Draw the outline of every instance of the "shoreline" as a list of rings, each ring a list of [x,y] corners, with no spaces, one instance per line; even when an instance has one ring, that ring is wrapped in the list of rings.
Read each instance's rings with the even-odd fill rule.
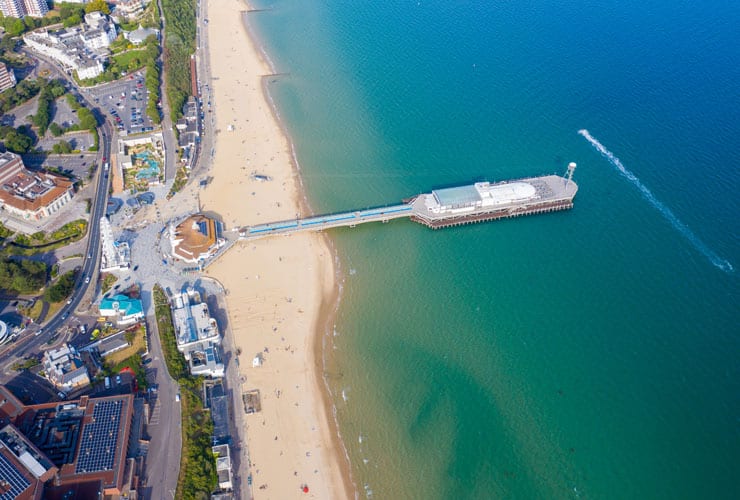
[[[332,330],[340,297],[338,260],[335,248],[326,234],[277,239],[255,244],[239,243],[210,268],[208,273],[225,283],[228,321],[238,352],[246,353],[239,368],[240,378],[247,381],[242,389],[260,388],[263,401],[263,412],[245,416],[251,468],[239,470],[241,476],[253,474],[253,497],[292,497],[291,491],[305,495],[287,485],[302,467],[300,482],[311,487],[311,496],[358,498],[348,455],[339,431],[334,404],[324,373],[325,359],[325,335]],[[231,5],[238,13],[238,23],[247,44],[233,45],[242,41],[228,36],[226,26],[220,34],[213,32],[219,16],[224,20],[229,13],[214,16],[214,0],[209,0],[209,35],[214,98],[216,156],[210,170],[214,175],[214,185],[227,183],[229,191],[234,191],[239,172],[235,172],[234,157],[223,151],[236,144],[231,132],[244,125],[250,135],[260,136],[260,123],[243,123],[253,121],[263,101],[278,132],[262,137],[264,142],[278,142],[271,150],[269,170],[275,181],[243,188],[237,199],[254,210],[234,209],[230,194],[209,187],[204,194],[204,209],[219,212],[228,225],[242,224],[256,215],[263,219],[262,210],[283,214],[289,207],[311,214],[293,144],[268,89],[269,79],[275,76],[273,64],[249,24],[247,16],[251,10],[247,2],[237,0]],[[235,80],[237,86],[244,86],[234,74],[226,77],[216,69],[227,56],[225,49],[250,51],[258,62],[245,70],[254,72],[259,84],[249,89],[238,88],[241,102],[233,104],[232,111],[241,106],[248,108],[244,115],[224,113],[229,97],[226,80]],[[300,351],[299,342],[305,342],[305,356],[301,361],[279,352],[284,344],[266,346],[277,338],[268,332],[263,338],[254,332],[266,327],[265,315],[272,313],[272,333],[280,331],[282,342],[296,341],[284,347],[284,353]],[[296,302],[307,306],[296,311],[277,301],[295,292],[295,283],[314,291],[296,295]],[[292,444],[312,445],[322,457],[311,475],[306,463],[317,464],[309,450],[298,456]],[[313,387],[297,396],[294,409],[280,402],[303,383]],[[247,367],[251,352],[265,353],[266,361],[261,368]],[[249,251],[260,273],[250,280],[254,266],[236,256]],[[282,255],[276,268],[264,265],[276,254]],[[251,202],[245,189],[255,196],[271,190],[263,199]],[[275,443],[288,443],[288,449],[275,454]],[[235,282],[235,262],[243,276],[240,285]],[[256,141],[248,144],[250,153],[264,145]],[[274,384],[291,385],[291,390],[279,389]],[[313,431],[318,431],[313,440],[304,438]],[[228,6],[218,4],[217,8],[229,11]],[[292,295],[286,301],[288,306],[294,301]],[[252,169],[248,157],[246,170]],[[305,324],[305,316],[310,316],[309,324]],[[298,432],[302,424],[306,434]],[[282,190],[275,188],[282,180]],[[265,306],[272,300],[273,308]],[[226,155],[230,161],[220,161]]]
[[[339,465],[344,481],[344,488],[348,498],[359,498],[359,490],[355,482],[348,450],[342,438],[337,417],[336,407],[326,374],[327,350],[332,348],[332,334],[341,301],[341,284],[343,280],[338,252],[333,242],[326,233],[319,232],[315,235],[322,240],[324,246],[328,249],[332,263],[334,279],[331,289],[324,297],[320,304],[318,316],[314,331],[313,359],[316,372],[315,373],[332,437],[339,456]],[[261,85],[263,97],[267,102],[274,119],[288,143],[290,151],[291,165],[296,175],[299,198],[298,203],[302,214],[311,214],[315,213],[311,206],[300,174],[302,170],[296,154],[295,146],[274,100],[269,91],[269,79],[286,74],[275,71],[276,67],[259,38],[250,27],[248,16],[252,13],[264,12],[264,9],[252,9],[248,0],[242,0],[248,10],[242,11],[242,22],[245,31],[259,57],[270,70],[270,74],[261,76]]]
[[[341,301],[341,284],[343,280],[338,252],[333,242],[327,234],[319,232],[315,235],[323,240],[323,244],[329,251],[333,265],[334,282],[331,291],[325,295],[320,304],[318,316],[314,331],[313,359],[316,370],[315,374],[323,401],[328,423],[339,458],[339,465],[344,480],[345,492],[348,498],[359,498],[359,490],[355,482],[348,450],[342,438],[337,417],[336,407],[326,374],[327,350],[332,348],[332,334]],[[249,39],[265,65],[269,68],[271,73],[261,77],[262,93],[269,106],[274,119],[280,128],[289,145],[292,167],[297,177],[301,213],[308,214],[315,213],[311,206],[300,174],[302,170],[296,154],[295,146],[274,100],[269,91],[269,79],[286,74],[278,72],[264,45],[250,26],[248,16],[252,13],[264,12],[264,9],[255,9],[250,6],[248,0],[242,0],[247,9],[242,12],[242,23]]]

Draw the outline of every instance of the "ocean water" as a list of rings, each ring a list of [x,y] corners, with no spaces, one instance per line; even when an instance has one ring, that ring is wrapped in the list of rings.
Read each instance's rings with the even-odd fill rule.
[[[729,1],[475,1],[322,2],[305,0],[259,0],[247,18],[279,74],[267,86],[292,139],[312,208],[319,213],[386,204],[437,187],[566,171],[568,161],[579,163],[574,177],[580,188],[572,211],[435,231],[405,220],[332,231],[343,273],[341,304],[327,354],[326,376],[361,498],[738,498],[740,453],[740,170],[740,43],[740,4]]]

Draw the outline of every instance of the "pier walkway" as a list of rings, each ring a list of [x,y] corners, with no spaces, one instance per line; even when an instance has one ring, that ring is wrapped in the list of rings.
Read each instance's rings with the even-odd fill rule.
[[[496,183],[481,182],[471,185],[434,190],[430,193],[421,194],[404,203],[381,207],[280,221],[239,228],[239,239],[252,240],[274,235],[284,235],[304,231],[317,231],[338,227],[350,227],[369,222],[384,222],[405,217],[434,229],[511,217],[571,209],[578,186],[571,180],[575,164],[570,163],[567,177],[553,175]]]
[[[370,222],[386,222],[393,219],[411,216],[412,206],[408,203],[355,211],[331,214],[300,219],[287,220],[251,226],[240,229],[239,233],[240,239],[246,239],[251,240],[278,234],[288,234],[305,230],[318,231],[338,227],[353,227],[359,224]]]

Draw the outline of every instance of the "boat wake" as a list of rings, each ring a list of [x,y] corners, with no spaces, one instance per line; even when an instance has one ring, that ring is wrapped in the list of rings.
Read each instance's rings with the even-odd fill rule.
[[[630,171],[624,166],[618,157],[617,157],[604,146],[585,129],[582,129],[577,132],[582,136],[603,156],[617,169],[619,173],[631,182],[640,191],[644,198],[658,210],[678,232],[682,235],[702,254],[715,266],[725,272],[729,273],[735,271],[730,262],[722,258],[712,250],[692,232],[690,228],[680,221],[671,210],[655,197],[651,191]]]

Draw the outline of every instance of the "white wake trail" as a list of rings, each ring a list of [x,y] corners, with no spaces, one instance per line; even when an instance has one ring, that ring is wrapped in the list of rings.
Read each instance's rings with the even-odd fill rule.
[[[715,266],[725,272],[732,272],[734,269],[730,262],[722,258],[712,250],[692,232],[690,228],[677,218],[670,209],[657,199],[649,189],[630,171],[624,166],[618,157],[617,157],[604,146],[585,129],[582,129],[577,132],[582,136],[626,178],[635,186],[639,189],[644,198],[656,208],[680,234],[681,234],[701,253]]]

